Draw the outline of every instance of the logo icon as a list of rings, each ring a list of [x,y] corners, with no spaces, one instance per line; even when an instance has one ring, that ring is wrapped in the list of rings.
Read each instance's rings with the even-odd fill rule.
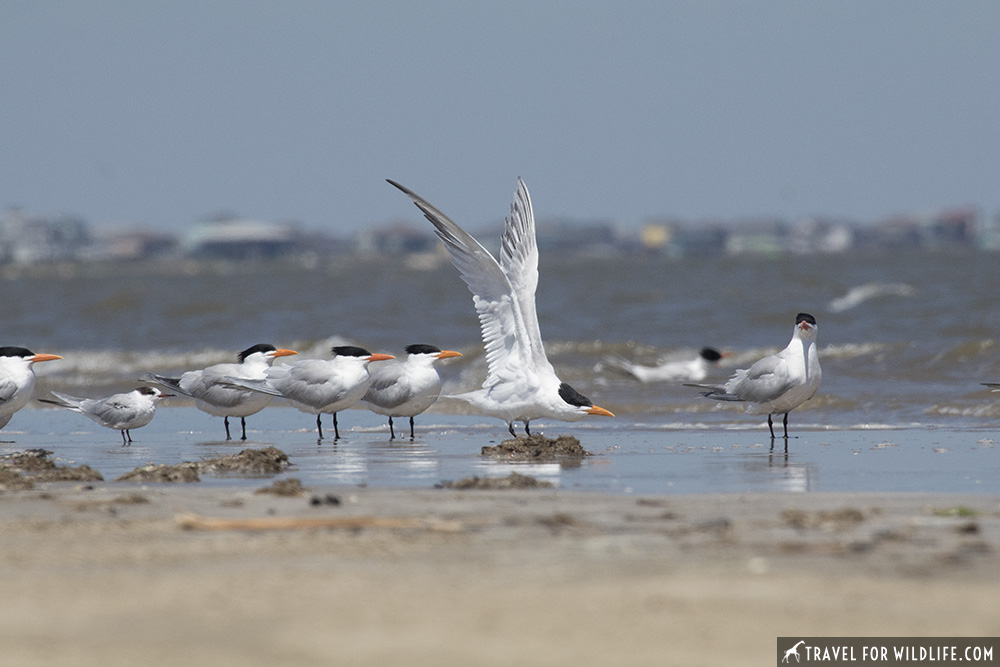
[[[798,652],[798,647],[804,644],[804,641],[799,641],[799,642],[786,651],[785,650],[784,656],[781,661],[783,663],[790,663],[789,657],[794,655],[796,662],[800,662],[800,656]]]

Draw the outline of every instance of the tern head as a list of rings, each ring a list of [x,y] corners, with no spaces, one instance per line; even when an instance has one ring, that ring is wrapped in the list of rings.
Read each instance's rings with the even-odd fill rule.
[[[436,346],[425,344],[412,344],[405,348],[406,353],[411,356],[417,356],[429,358],[431,361],[462,356],[460,352],[448,350],[442,350]]]
[[[40,362],[63,359],[61,356],[50,354],[36,354],[25,348],[13,346],[0,347],[0,358],[20,359],[29,364]]]
[[[714,348],[706,347],[699,352],[699,356],[706,361],[714,363],[722,359],[724,355]]]
[[[611,412],[603,408],[596,406],[586,397],[581,394],[568,384],[564,382],[560,384],[558,393],[561,399],[571,407],[572,411],[580,415],[592,415],[615,416]]]
[[[812,315],[805,313],[799,313],[796,317],[796,322],[795,335],[803,339],[810,340],[815,340],[818,332],[817,324],[815,319]]]
[[[344,346],[334,346],[331,350],[335,358],[336,357],[356,358],[361,361],[366,362],[378,361],[394,359],[395,357],[391,355],[375,353],[374,354],[363,348],[355,346],[346,345]]]
[[[176,395],[172,394],[166,393],[155,387],[144,386],[136,389],[135,391],[141,395],[150,397],[154,400],[161,398],[172,397]]]
[[[298,353],[292,350],[277,348],[273,345],[269,344],[257,344],[239,353],[238,357],[241,364],[254,355],[259,355],[265,359],[270,361],[277,357],[294,355]]]

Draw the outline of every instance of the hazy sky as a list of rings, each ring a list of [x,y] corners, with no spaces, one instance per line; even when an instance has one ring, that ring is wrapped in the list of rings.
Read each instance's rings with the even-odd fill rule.
[[[547,0],[330,2],[295,0],[264,2],[89,0],[0,0],[0,209],[17,205],[32,215],[77,214],[95,225],[184,226],[222,210],[267,220],[296,220],[311,228],[345,232],[399,218],[420,219],[417,210],[383,179],[401,181],[471,228],[505,216],[520,174],[531,190],[536,216],[613,220],[630,226],[658,216],[690,219],[828,214],[866,222],[901,212],[974,204],[990,217],[1000,212],[1000,1],[905,0],[716,2]]]

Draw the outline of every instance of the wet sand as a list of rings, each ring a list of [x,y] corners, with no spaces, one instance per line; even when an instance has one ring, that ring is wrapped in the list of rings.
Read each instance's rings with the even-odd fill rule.
[[[1000,497],[986,495],[770,493],[627,496],[544,489],[483,490],[366,488],[316,485],[295,496],[256,492],[273,482],[245,486],[57,482],[0,494],[0,640],[6,665],[454,665],[764,664],[774,658],[776,636],[905,635],[998,635]]]

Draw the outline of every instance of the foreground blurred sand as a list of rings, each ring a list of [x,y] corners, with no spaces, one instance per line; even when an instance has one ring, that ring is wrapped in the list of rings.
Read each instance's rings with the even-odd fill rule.
[[[231,487],[60,483],[0,495],[0,640],[4,665],[501,665],[764,664],[774,658],[776,636],[1000,635],[999,593],[1000,500],[993,496],[846,494],[777,494],[628,497],[545,490],[477,491],[313,487],[304,495],[284,498]],[[281,522],[287,519],[350,520],[345,526],[244,525],[192,528],[192,516]]]

